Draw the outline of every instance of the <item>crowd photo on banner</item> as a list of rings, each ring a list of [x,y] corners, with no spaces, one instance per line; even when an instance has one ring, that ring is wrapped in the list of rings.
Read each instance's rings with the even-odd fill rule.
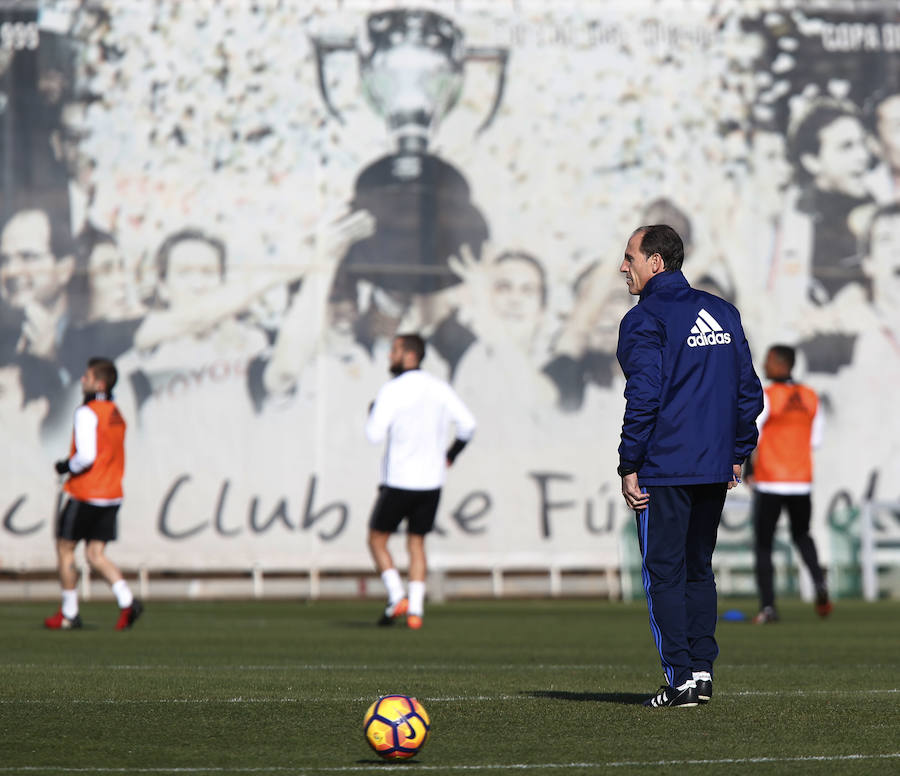
[[[624,380],[615,356],[620,321],[634,303],[619,270],[627,238],[642,224],[670,224],[684,240],[686,279],[739,307],[757,371],[774,343],[795,348],[794,376],[818,392],[826,429],[815,459],[813,523],[825,567],[842,552],[841,533],[859,531],[851,517],[866,497],[900,498],[900,415],[890,409],[900,381],[900,17],[893,2],[847,11],[813,3],[732,2],[528,3],[463,0],[454,3],[278,2],[47,0],[0,11],[0,432],[11,458],[0,474],[1,568],[48,569],[55,563],[49,543],[58,496],[52,463],[68,453],[84,367],[93,356],[111,358],[119,372],[113,398],[129,426],[116,558],[124,569],[370,568],[366,536],[382,450],[365,440],[367,410],[386,379],[394,336],[417,331],[425,340],[424,370],[449,383],[478,421],[476,440],[456,464],[443,490],[429,557],[438,567],[549,564],[607,568],[619,565],[621,533],[633,522],[621,499],[617,449],[625,405]],[[876,530],[900,533],[892,515]]]

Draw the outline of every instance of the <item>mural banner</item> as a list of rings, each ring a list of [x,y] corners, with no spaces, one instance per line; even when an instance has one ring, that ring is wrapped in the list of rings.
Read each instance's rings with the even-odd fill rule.
[[[446,568],[536,567],[605,568],[618,565],[631,528],[615,469],[624,398],[615,352],[619,321],[633,302],[618,271],[627,238],[642,223],[670,223],[684,237],[688,280],[737,304],[757,363],[774,342],[797,347],[795,376],[820,391],[828,422],[816,463],[814,534],[836,533],[843,564],[851,516],[867,495],[886,501],[900,497],[900,415],[892,408],[900,378],[900,18],[896,3],[658,2],[276,2],[51,0],[0,6],[0,428],[8,460],[0,473],[0,569],[50,569],[58,492],[52,462],[67,455],[86,362],[93,355],[114,358],[119,375],[114,397],[128,425],[125,494],[114,553],[125,569],[369,569],[365,536],[382,454],[362,434],[369,403],[389,376],[387,352],[394,334],[417,331],[428,340],[424,368],[449,381],[479,420],[476,436],[449,472],[430,549],[435,565]],[[888,513],[875,527],[889,538],[898,517]]]

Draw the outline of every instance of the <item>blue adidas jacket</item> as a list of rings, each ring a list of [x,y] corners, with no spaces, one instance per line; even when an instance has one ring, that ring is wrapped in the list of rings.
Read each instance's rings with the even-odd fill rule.
[[[732,480],[734,463],[742,463],[756,445],[758,433],[755,421],[763,407],[763,391],[755,371],[737,308],[716,296],[691,288],[681,271],[663,272],[650,278],[641,293],[639,303],[626,314],[620,324],[617,357],[626,378],[626,406],[619,450],[621,466],[637,472],[640,485],[677,485],[724,482]]]

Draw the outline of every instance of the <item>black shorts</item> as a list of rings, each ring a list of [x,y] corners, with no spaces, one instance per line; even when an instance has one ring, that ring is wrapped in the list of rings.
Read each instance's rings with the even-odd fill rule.
[[[371,530],[389,533],[395,532],[404,518],[408,520],[408,530],[409,534],[425,535],[431,531],[434,524],[441,491],[440,489],[418,491],[395,488],[382,485],[372,511],[369,526]]]
[[[61,539],[65,539],[77,542],[82,540],[108,542],[117,539],[117,515],[119,508],[119,504],[107,505],[94,505],[69,498],[63,505],[57,519],[56,536]]]

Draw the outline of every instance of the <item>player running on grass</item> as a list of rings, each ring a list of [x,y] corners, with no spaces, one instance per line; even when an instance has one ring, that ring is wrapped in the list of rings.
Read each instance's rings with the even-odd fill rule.
[[[370,518],[369,548],[388,593],[388,604],[378,625],[391,625],[396,617],[407,614],[407,626],[416,630],[421,627],[424,610],[426,563],[424,541],[433,526],[446,470],[473,435],[476,425],[473,415],[447,383],[419,369],[425,354],[425,341],[417,334],[395,336],[390,353],[390,372],[396,376],[381,388],[371,408],[366,427],[366,434],[370,442],[377,444],[387,441],[378,496]],[[387,545],[390,536],[404,519],[408,519],[409,593],[408,599]],[[449,450],[445,450],[450,423],[455,424],[456,438]]]
[[[76,587],[78,575],[73,554],[79,541],[86,541],[86,557],[90,567],[110,584],[121,612],[115,627],[119,631],[131,627],[143,610],[141,602],[134,597],[120,571],[105,555],[106,542],[116,539],[117,515],[123,494],[125,422],[112,400],[111,392],[117,381],[117,371],[112,361],[102,358],[92,358],[81,380],[85,402],[74,412],[74,428],[70,456],[55,463],[56,473],[69,475],[63,487],[68,497],[59,512],[56,525],[58,569],[62,592],[62,606],[56,614],[45,619],[45,627],[52,629],[82,628]]]

